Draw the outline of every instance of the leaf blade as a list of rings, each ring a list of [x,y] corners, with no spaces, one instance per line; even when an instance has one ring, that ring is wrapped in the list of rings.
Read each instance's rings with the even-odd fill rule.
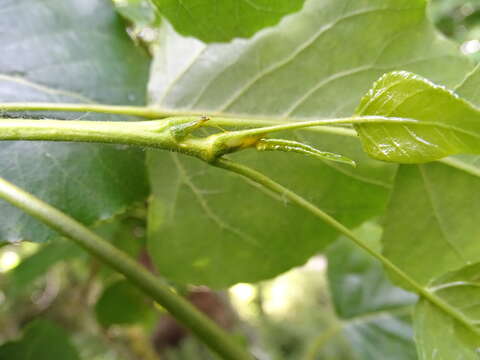
[[[386,118],[384,122],[360,124],[355,125],[363,144],[364,150],[373,157],[380,160],[403,163],[422,163],[461,153],[480,153],[480,110],[448,90],[414,74],[406,72],[392,72],[381,77],[362,100],[356,112],[358,115],[381,116]],[[404,122],[388,121],[389,118],[414,119],[415,123]]]
[[[480,336],[463,327],[427,301],[420,300],[415,309],[415,320],[416,338],[419,344],[419,360],[437,359],[441,360],[454,359],[478,359],[478,351],[480,347]],[[429,285],[430,290],[445,301],[451,306],[459,310],[469,322],[478,328],[479,314],[478,305],[475,300],[478,296],[480,286],[478,275],[480,268],[478,263],[453,272],[448,273],[433,280]]]
[[[274,2],[262,0],[251,0],[247,1],[225,0],[221,2],[208,1],[199,1],[192,3],[175,0],[153,0],[159,10],[173,25],[178,32],[187,36],[193,36],[206,42],[227,42],[235,38],[245,38],[251,36],[263,28],[275,25],[285,16],[300,10],[305,0],[278,0]]]
[[[13,2],[6,7],[0,22],[0,41],[3,45],[0,60],[0,98],[5,102],[101,102],[119,104],[138,104],[144,101],[144,84],[147,76],[148,60],[142,50],[135,48],[125,33],[122,22],[114,12],[111,4],[101,1],[74,1],[66,5],[63,1],[48,0],[41,2],[31,1]],[[142,151],[108,145],[35,142],[2,142],[1,147],[2,176],[31,191],[36,195],[90,225],[124,211],[130,205],[145,198],[148,190]],[[56,236],[54,232],[5,203],[0,203],[1,214],[0,241],[45,241]],[[6,116],[37,117],[57,117],[70,119],[76,115],[64,113],[36,113],[25,112],[1,114]],[[115,116],[90,116],[88,118],[115,120]],[[12,24],[11,19],[23,19]]]
[[[274,28],[264,30],[249,40],[236,41],[229,44],[207,44],[180,36],[167,26],[160,28],[160,42],[156,49],[149,86],[151,104],[165,108],[272,116],[286,115],[288,122],[310,118],[335,117],[351,114],[356,104],[375,78],[392,69],[414,70],[449,86],[457,83],[472,66],[459,54],[453,45],[439,38],[424,16],[425,1],[372,1],[368,2],[328,1],[308,1],[300,12],[287,18]],[[233,157],[252,166],[314,202],[348,226],[357,226],[363,221],[382,212],[396,167],[368,159],[355,140],[332,135],[312,136],[299,132],[294,135],[301,142],[352,158],[360,165],[354,170],[341,165],[316,162],[291,155],[256,154],[246,151]],[[217,229],[213,237],[204,211],[196,204],[197,212],[190,211],[192,198],[181,187],[182,195],[175,199],[161,188],[177,189],[178,177],[167,178],[167,174],[175,171],[168,156],[152,151],[148,155],[155,159],[149,166],[154,195],[149,217],[160,221],[151,221],[148,241],[151,253],[161,272],[168,277],[199,283],[198,270],[191,267],[175,272],[173,254],[167,259],[166,248],[199,247],[194,235],[179,236],[171,230],[170,218],[165,213],[184,211],[187,218],[205,219],[194,226],[180,217],[176,217],[177,225],[186,229],[215,248],[221,248],[223,241]],[[289,255],[298,248],[293,240],[301,240],[303,262],[317,251],[336,237],[326,230],[315,236],[307,236],[299,230],[300,234],[291,236],[291,242],[284,247],[280,240],[271,259],[271,271],[255,276],[253,263],[238,270],[229,283],[241,281],[241,270],[246,272],[244,281],[272,276],[279,271],[301,263],[300,257],[293,261]],[[187,176],[199,180],[203,189],[220,191],[238,198],[264,197],[239,183],[232,189],[229,177],[219,176],[217,172],[188,161],[186,170]],[[264,211],[255,222],[270,222],[270,212],[291,216],[282,201],[261,200],[249,207],[256,211],[263,207]],[[272,240],[281,239],[290,232],[281,221],[281,226],[268,232],[255,234],[262,247],[269,248]],[[208,276],[209,286],[224,286],[228,283],[223,264],[219,261]],[[228,201],[217,202],[217,214],[231,213]],[[244,248],[229,252],[231,261],[238,264],[246,261],[237,256]],[[364,38],[369,38],[368,51],[354,44],[365,44]],[[235,227],[247,228],[251,225],[234,221]],[[204,257],[209,258],[208,247],[204,246]],[[301,221],[307,228],[314,228],[313,224]],[[180,262],[180,250],[174,254]],[[267,262],[263,259],[259,263],[266,267]],[[187,263],[192,265],[193,256]]]

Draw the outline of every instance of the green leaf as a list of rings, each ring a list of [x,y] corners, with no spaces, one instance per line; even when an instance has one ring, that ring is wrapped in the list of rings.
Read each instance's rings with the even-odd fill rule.
[[[239,177],[189,157],[151,151],[148,160],[154,197],[150,204],[148,248],[161,274],[181,283],[203,284],[215,287],[227,286],[237,282],[253,282],[274,276],[304,262],[336,238],[335,231],[310,214],[300,210],[280,197],[262,190]],[[290,187],[300,189],[303,195],[320,203],[338,218],[349,225],[354,225],[375,214],[382,207],[388,189],[368,179],[363,181],[341,173],[337,169],[317,160],[291,154],[290,159],[282,159],[282,154],[268,153],[259,158],[255,152],[241,154],[241,161],[266,169],[273,178],[282,177]],[[331,192],[331,186],[344,186],[341,194]],[[338,136],[331,136],[328,143],[341,142]],[[277,168],[271,168],[270,164],[283,164]],[[309,168],[308,172],[302,172],[301,168]]]
[[[95,306],[95,312],[98,320],[101,325],[107,327],[116,324],[129,324],[140,323],[147,319],[152,312],[152,306],[141,291],[125,280],[120,280],[105,288]]]
[[[213,0],[184,1],[180,0],[153,0],[159,10],[173,25],[178,33],[188,36],[193,36],[205,42],[225,42],[238,37],[244,38],[251,36],[263,28],[275,25],[286,15],[300,10],[305,0],[250,0],[246,1],[230,0],[217,1]]]
[[[66,335],[65,330],[50,322],[45,320],[37,320],[28,326],[22,339],[14,342],[10,342],[0,346],[0,360],[30,360],[33,358],[39,360],[50,360],[54,359],[71,360],[80,360],[78,353]]]
[[[126,34],[121,20],[115,13],[110,2],[101,0],[74,0],[67,3],[63,0],[28,1],[10,1],[4,6],[0,20],[0,41],[2,48],[0,59],[0,101],[5,102],[101,102],[117,104],[140,104],[144,102],[144,87],[148,70],[148,59],[141,49],[135,48]],[[133,203],[146,197],[148,187],[145,174],[143,153],[139,150],[110,145],[34,142],[2,142],[0,159],[2,176],[87,224],[109,218],[125,209]],[[21,240],[44,241],[55,236],[53,232],[27,215],[2,202],[0,206],[0,240],[5,241],[17,241]],[[31,113],[10,113],[8,116],[73,118],[73,114]],[[89,114],[87,118],[116,119],[108,116],[98,117]]]
[[[448,273],[432,281],[428,287],[430,291],[442,299],[448,304],[458,310],[479,332],[474,333],[458,323],[435,306],[425,300],[420,300],[415,311],[415,327],[416,339],[419,345],[419,360],[450,360],[454,359],[469,360],[475,360],[479,359],[480,341],[480,307],[478,301],[480,294],[480,267],[478,263],[453,272]]]
[[[326,253],[328,260],[328,277],[336,312],[340,320],[339,334],[344,338],[351,348],[352,359],[359,360],[382,359],[408,360],[415,359],[415,346],[413,342],[413,331],[410,324],[410,312],[416,296],[393,286],[386,277],[381,264],[370,256],[358,248],[348,239],[342,237],[328,249]],[[372,248],[380,250],[381,227],[373,223],[366,223],[356,231],[356,235]]]
[[[396,178],[394,189],[385,220],[385,229],[382,241],[385,255],[404,271],[422,285],[430,284],[431,290],[443,283],[448,283],[456,275],[460,279],[468,274],[463,271],[442,276],[446,272],[458,269],[480,260],[480,249],[476,241],[480,235],[478,228],[480,205],[480,177],[479,156],[463,156],[449,158],[439,163],[400,166]],[[415,311],[414,319],[419,356],[421,360],[440,359],[478,359],[478,354],[473,356],[478,337],[461,328],[454,318],[422,299]],[[460,285],[452,288],[434,292],[456,309],[463,312],[465,308],[459,300],[465,293]],[[480,104],[480,93],[477,97],[472,90],[480,68],[475,71],[455,91],[474,104]],[[449,299],[450,295],[458,294],[458,298]]]
[[[476,239],[480,238],[480,230],[478,226],[480,206],[480,181],[479,176],[463,170],[457,170],[442,162],[422,165],[404,165],[399,168],[386,217],[383,241],[385,255],[397,265],[420,283],[425,285],[430,280],[444,273],[464,266],[472,262],[480,260],[480,247]]]
[[[364,149],[371,156],[380,160],[403,163],[421,163],[436,160],[451,155],[462,153],[480,153],[480,110],[450,91],[414,74],[406,72],[392,72],[381,77],[362,100],[355,114],[366,116],[378,116],[386,118],[381,123],[359,124],[355,126],[362,141]]]
[[[368,1],[327,0],[323,1],[307,1],[302,11],[286,18],[274,28],[264,30],[248,40],[236,41],[229,44],[205,44],[197,40],[180,36],[167,26],[163,26],[155,54],[149,88],[151,103],[166,108],[270,116],[284,117],[286,121],[351,115],[363,95],[378,77],[391,70],[411,70],[449,86],[458,83],[471,68],[470,63],[458,53],[454,46],[437,35],[425,16],[425,1],[377,0]],[[335,238],[336,234],[303,211],[284,204],[282,199],[272,197],[241,179],[180,156],[151,151],[149,155],[150,177],[154,194],[150,209],[149,247],[154,261],[162,274],[177,281],[224,286],[240,281],[253,281],[271,277],[303,262]],[[235,158],[256,168],[308,199],[349,226],[355,226],[384,210],[395,166],[368,159],[361,149],[357,139],[317,132],[313,135],[298,131],[295,138],[325,151],[341,154],[356,161],[359,166],[355,169],[339,164],[322,162],[292,154],[241,152]],[[239,229],[254,241],[241,241],[232,229]]]
[[[446,160],[444,164],[437,163],[414,166],[401,166],[398,171],[391,201],[387,215],[384,238],[385,254],[420,283],[426,284],[430,280],[444,273],[476,261],[480,260],[480,248],[476,242],[471,240],[479,237],[477,213],[480,209],[477,195],[480,190],[480,170],[477,164],[478,157],[460,156]],[[459,94],[466,95],[471,102],[480,104],[480,98],[476,98],[473,90],[480,79],[478,67],[463,83],[457,90]],[[447,104],[446,112],[452,110],[452,104]],[[458,104],[465,105],[466,103],[455,98]],[[459,117],[462,121],[467,119]]]
[[[446,159],[441,163],[434,163],[418,165],[403,165],[399,167],[385,221],[385,229],[382,241],[384,245],[384,254],[417,281],[424,284],[448,271],[454,270],[480,260],[480,247],[476,241],[480,236],[478,225],[480,210],[480,175],[479,156],[462,155]],[[455,91],[474,104],[480,105],[480,96],[470,90],[480,85],[480,67],[475,70]]]

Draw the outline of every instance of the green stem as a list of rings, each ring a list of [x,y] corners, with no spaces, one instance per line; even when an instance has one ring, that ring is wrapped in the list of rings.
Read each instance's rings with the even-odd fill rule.
[[[109,114],[133,116],[141,117],[149,119],[157,119],[176,116],[187,117],[200,116],[204,113],[184,110],[166,110],[151,106],[120,106],[114,105],[92,104],[58,103],[52,103],[20,102],[18,103],[0,103],[0,112],[5,111],[54,111],[77,112],[88,112]],[[309,119],[295,118],[296,119],[281,117],[257,117],[253,118],[247,115],[229,115],[224,113],[212,112],[207,113],[214,118],[209,123],[220,126],[247,127],[266,126],[287,124],[293,121],[306,121]],[[332,132],[347,136],[356,136],[356,133],[350,129],[334,128],[324,126],[321,132]],[[312,128],[313,131],[319,131],[318,128]]]
[[[166,309],[212,349],[225,359],[238,360],[252,360],[251,356],[227,334],[222,330],[205,315],[197,310],[187,301],[170,290],[169,286],[141,266],[128,256],[75,220],[53,207],[5,180],[0,177],[0,197],[71,239],[86,250],[120,273]]]
[[[307,200],[276,182],[261,173],[246,166],[222,158],[213,164],[213,165],[238,174],[266,188],[310,212],[319,218],[342,234],[349,238],[359,247],[375,258],[379,260],[383,265],[394,273],[412,289],[419,295],[430,302],[449,315],[475,334],[480,336],[480,330],[475,327],[465,316],[433,293],[423,287],[387,258],[366,245],[349,229],[332,217]]]
[[[124,106],[95,104],[57,103],[40,103],[21,102],[17,103],[0,103],[0,111],[47,111],[84,112],[89,112],[110,114],[125,115],[141,117],[152,119],[157,119],[167,117],[180,115],[185,116],[197,114],[196,113],[190,112],[170,110],[171,111],[155,108],[156,107],[134,106]]]
[[[173,117],[160,120],[132,122],[73,120],[64,120],[44,119],[40,120],[32,119],[22,119],[0,118],[0,140],[37,140],[60,141],[93,142],[115,143],[144,146],[158,147],[159,133],[168,127],[170,121],[185,122],[195,120],[199,117],[189,116],[191,117]],[[211,118],[206,126],[232,127],[237,128],[266,127],[273,125],[281,125],[285,123],[259,119],[225,118]],[[328,126],[318,126],[310,129],[318,132],[334,134],[342,136],[356,136],[356,132],[352,129]],[[347,123],[349,118],[344,118],[342,122]]]
[[[424,126],[435,126],[442,127],[445,125],[428,122],[405,118],[386,117],[378,116],[353,116],[351,117],[301,121],[291,122],[256,128],[227,133],[224,136],[232,139],[236,137],[240,138],[260,136],[276,132],[291,130],[304,129],[334,125],[370,124],[390,124],[394,123],[403,124],[412,124]],[[352,133],[353,129],[348,129],[335,127],[334,129],[346,130],[348,131],[340,135],[356,136],[356,132]],[[230,119],[238,122],[240,119]]]

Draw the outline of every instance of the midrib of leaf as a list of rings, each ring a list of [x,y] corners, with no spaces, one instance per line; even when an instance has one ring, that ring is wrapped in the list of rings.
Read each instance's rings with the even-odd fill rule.
[[[480,330],[466,316],[439,297],[427,287],[424,287],[380,253],[364,244],[362,240],[342,224],[315,205],[293,191],[277,183],[267,176],[246,166],[242,165],[226,160],[219,160],[215,166],[247,178],[260,185],[272,191],[281,195],[296,205],[305,209],[344,235],[352,241],[359,247],[378,260],[387,268],[408,284],[413,290],[417,294],[434,305],[441,311],[455,320],[465,328],[480,338]]]
[[[204,45],[203,44],[203,48],[197,52],[183,69],[178,74],[172,82],[168,85],[163,93],[163,94],[158,100],[159,103],[162,103],[169,94],[172,89],[176,84],[192,67],[200,57],[208,48],[208,46]]]

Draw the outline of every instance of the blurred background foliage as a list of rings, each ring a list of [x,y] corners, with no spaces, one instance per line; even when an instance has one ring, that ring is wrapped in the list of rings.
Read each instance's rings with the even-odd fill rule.
[[[438,28],[446,37],[450,38],[459,43],[461,51],[478,63],[480,60],[480,1],[476,0],[431,0],[430,11],[432,19]]]
[[[86,254],[69,241],[61,240],[47,244],[25,243],[0,245],[0,360],[27,359],[33,350],[37,359],[146,360],[198,360],[217,359],[205,347],[194,339],[159,306],[145,298],[120,277]],[[310,360],[374,359],[377,337],[368,338],[365,334],[378,331],[379,327],[374,322],[377,315],[386,323],[396,327],[408,324],[409,305],[414,299],[387,284],[380,267],[344,245],[335,244],[329,252],[337,252],[336,257],[346,262],[331,266],[346,267],[344,277],[355,305],[342,303],[342,299],[335,299],[335,288],[328,288],[327,256],[319,255],[313,258],[303,267],[294,269],[272,280],[256,284],[238,284],[225,291],[214,291],[201,287],[188,287],[171,284],[176,291],[184,295],[194,304],[249,347],[259,360],[303,359]],[[438,29],[447,37],[458,43],[461,51],[475,61],[480,63],[480,0],[431,0],[430,14]],[[107,223],[97,226],[96,230],[132,256],[150,270],[154,271],[145,250],[146,204],[140,204],[137,208]],[[415,359],[409,326],[405,326],[405,337],[393,339],[383,328],[385,344],[395,351],[388,359]],[[362,292],[368,292],[368,299],[379,289],[385,294],[394,294],[397,303],[385,298],[373,308],[362,309]],[[378,237],[378,230],[371,224],[362,230],[367,242]],[[148,25],[159,20],[147,13],[134,13]],[[354,310],[355,314],[345,314],[342,304]],[[139,29],[134,29],[131,35],[137,37]],[[368,288],[364,283],[376,286]],[[38,345],[32,350],[31,343]]]

